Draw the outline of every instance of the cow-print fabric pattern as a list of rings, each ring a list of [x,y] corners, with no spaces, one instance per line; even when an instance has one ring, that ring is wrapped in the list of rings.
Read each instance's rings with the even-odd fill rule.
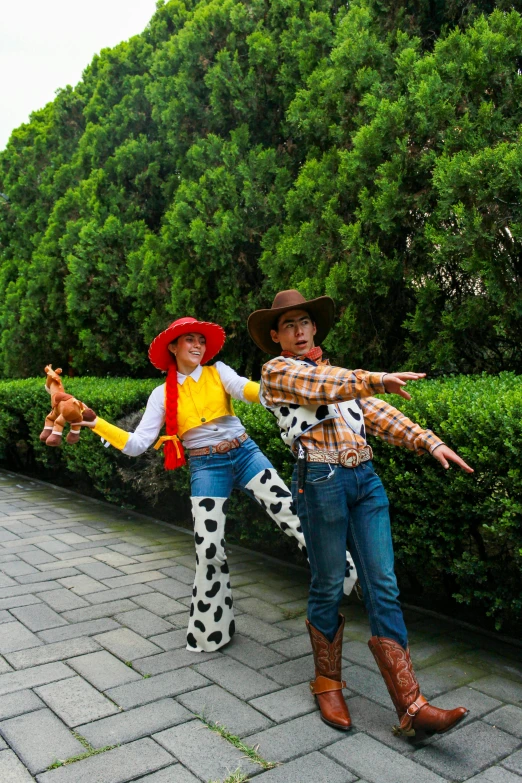
[[[306,546],[300,523],[296,513],[291,493],[283,481],[274,469],[265,469],[248,482],[245,488],[253,493],[254,497],[272,518],[283,532],[296,538],[299,548],[306,554]],[[357,580],[357,572],[350,553],[346,550],[346,569],[344,583],[344,592],[346,596],[350,594]]]
[[[209,497],[191,497],[196,555],[196,568],[187,634],[187,649],[196,652],[212,652],[227,644],[233,636],[235,628],[229,569],[226,559],[224,533],[226,518],[227,498]],[[274,469],[265,469],[252,478],[245,487],[276,523],[282,531],[296,539],[299,547],[306,554],[305,541],[290,491]],[[347,551],[347,567],[345,581],[345,593],[349,595],[358,576],[351,557]]]
[[[334,404],[302,405],[296,403],[273,406],[267,405],[262,394],[260,394],[261,403],[275,416],[279,426],[282,440],[287,446],[291,447],[299,437],[324,421],[342,416],[349,427],[358,435],[366,440],[366,434],[364,424],[364,418],[359,400],[349,400]],[[300,365],[306,365],[306,362],[286,357],[287,362]]]
[[[227,499],[215,497],[191,497],[196,553],[196,568],[187,634],[187,649],[196,652],[213,652],[229,642],[235,630],[233,606],[228,565],[226,559],[224,533],[226,517],[224,507]]]
[[[291,447],[300,436],[314,427],[328,419],[334,418],[339,415],[337,411],[330,411],[328,405],[309,405],[287,404],[279,406],[270,406],[269,410],[274,414],[280,429],[281,437],[286,446]]]
[[[346,549],[346,565],[344,581],[343,586],[343,590],[344,594],[348,596],[352,591],[358,579],[357,571],[350,552]]]
[[[306,555],[306,546],[300,523],[295,511],[295,506],[293,502],[291,493],[284,482],[274,469],[266,469],[255,476],[245,485],[245,489],[251,492],[257,501],[266,511],[284,533],[296,538],[299,547]]]

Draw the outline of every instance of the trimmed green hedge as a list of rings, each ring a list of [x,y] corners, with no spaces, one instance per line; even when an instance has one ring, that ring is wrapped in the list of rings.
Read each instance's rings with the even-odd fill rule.
[[[103,448],[99,439],[88,431],[82,431],[79,444],[70,446],[66,443],[59,449],[47,447],[38,440],[44,421],[50,410],[50,398],[44,387],[45,379],[32,379],[0,381],[0,463],[16,470],[39,471],[47,478],[63,479],[72,476],[81,489],[91,487],[100,493],[108,500],[116,502],[130,501],[130,495],[114,470],[116,450]],[[157,380],[145,380],[86,378],[69,379],[65,378],[64,383],[66,391],[87,402],[101,415],[113,422],[125,413],[143,408],[152,389],[158,385]]]
[[[496,376],[462,376],[426,381],[415,386],[411,403],[390,397],[407,415],[424,426],[429,426],[476,469],[471,477],[453,468],[446,472],[436,461],[372,439],[376,465],[390,497],[398,574],[405,595],[416,600],[436,602],[451,598],[494,620],[496,627],[515,628],[522,618],[522,477],[520,459],[522,448],[522,385],[520,376],[506,373]],[[148,503],[157,514],[182,524],[189,521],[188,471],[164,472],[160,456],[153,450],[133,461],[111,448],[105,449],[96,436],[84,430],[79,444],[51,450],[37,440],[50,403],[41,378],[0,382],[0,463],[8,468],[37,473],[56,480],[71,478],[79,488],[92,487],[108,500],[125,504]],[[84,378],[66,380],[66,388],[95,409],[103,417],[133,428],[152,388],[159,380],[144,380]],[[241,542],[285,557],[295,552],[295,547],[252,502],[238,494],[231,501],[229,535]],[[236,403],[236,410],[253,438],[288,480],[292,465],[271,417],[261,407]]]

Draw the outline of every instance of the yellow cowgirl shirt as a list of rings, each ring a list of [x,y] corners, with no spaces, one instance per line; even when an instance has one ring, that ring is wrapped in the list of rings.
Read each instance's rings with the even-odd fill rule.
[[[259,384],[238,375],[232,368],[221,362],[211,366],[198,366],[190,375],[185,376],[178,372],[178,434],[185,447],[192,448],[215,445],[223,440],[230,440],[244,434],[244,427],[234,414],[230,398],[251,402],[259,402]],[[161,384],[151,393],[142,420],[134,433],[129,433],[98,417],[94,432],[129,456],[138,456],[155,443],[165,420],[165,384]]]

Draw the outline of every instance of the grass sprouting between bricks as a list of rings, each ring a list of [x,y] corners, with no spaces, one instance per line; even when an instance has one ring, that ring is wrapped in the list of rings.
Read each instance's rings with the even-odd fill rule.
[[[81,735],[77,731],[72,731],[72,734],[76,740],[80,742],[86,749],[85,753],[74,756],[64,760],[57,760],[47,767],[47,770],[51,770],[83,760],[91,756],[98,755],[120,746],[118,745],[109,745],[99,749],[95,749],[88,741],[88,740]]]
[[[238,769],[225,779],[222,783],[247,783],[251,779],[243,773]],[[218,781],[210,781],[210,783],[221,783]]]
[[[247,745],[237,736],[233,734],[225,727],[205,717],[204,714],[196,714],[197,717],[212,731],[221,735],[227,741],[246,755],[250,760],[259,765],[264,769],[270,769],[276,766],[276,763],[268,761],[262,758],[257,751],[257,747],[252,747]],[[224,783],[236,783],[234,779],[228,780]],[[234,774],[235,775],[241,771],[237,770]],[[243,778],[237,782],[241,783]]]

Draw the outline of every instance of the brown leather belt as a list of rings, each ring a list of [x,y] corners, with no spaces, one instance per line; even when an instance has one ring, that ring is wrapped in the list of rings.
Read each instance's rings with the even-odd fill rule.
[[[213,446],[211,446],[188,450],[189,457],[203,456],[215,453],[220,454],[226,454],[231,450],[237,448],[248,439],[249,435],[245,432],[237,438],[230,440],[224,440]]]
[[[373,459],[373,452],[371,447],[368,445],[360,449],[352,448],[341,451],[311,450],[307,452],[307,461],[317,463],[326,463],[339,464],[344,467],[351,468],[355,467],[366,461]]]

